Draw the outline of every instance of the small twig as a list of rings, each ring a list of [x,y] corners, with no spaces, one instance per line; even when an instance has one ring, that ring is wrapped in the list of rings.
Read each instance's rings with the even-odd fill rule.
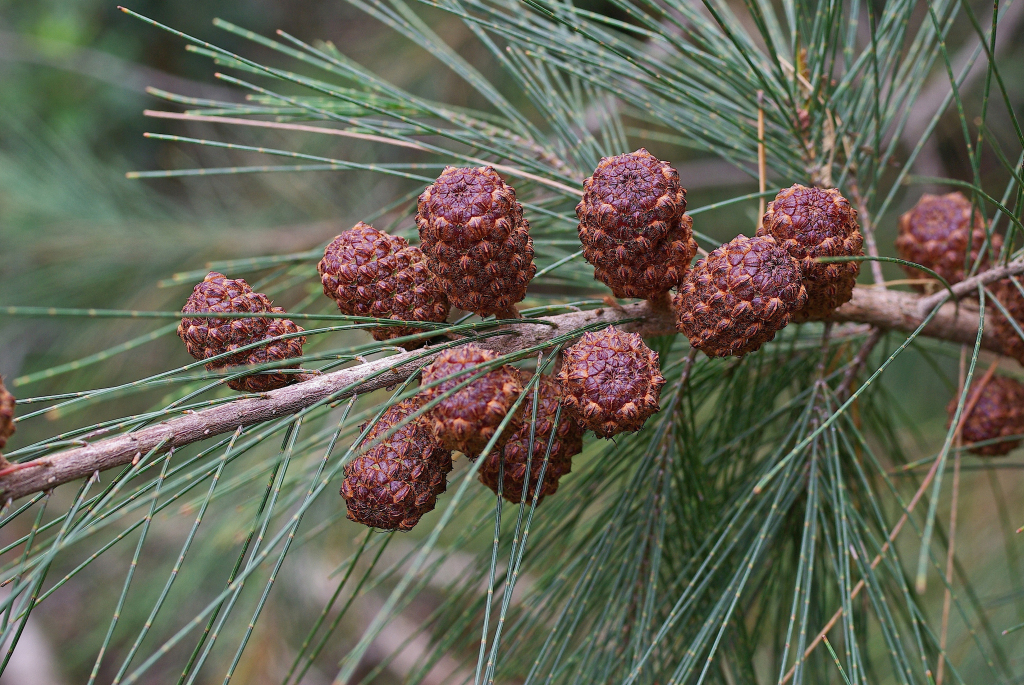
[[[652,309],[671,312],[671,298],[668,292],[659,293],[647,300]]]
[[[757,151],[758,157],[759,191],[761,195],[759,202],[759,213],[757,219],[757,228],[760,228],[761,222],[765,212],[766,172],[765,127],[763,103],[764,99],[764,92],[758,89],[757,93],[758,115],[757,125],[758,129],[758,147]]]
[[[847,184],[855,203],[867,255],[878,258],[879,254],[869,210],[860,192],[855,177],[851,176]],[[885,288],[885,279],[881,269],[881,263],[872,260],[871,264],[872,276],[876,287]]]
[[[874,327],[851,362],[836,391],[837,398],[841,401],[845,401],[845,399],[851,390],[854,381],[867,361],[867,358],[883,337],[884,331],[880,328]]]
[[[495,318],[499,320],[515,320],[524,318],[523,317],[514,303],[506,310],[495,314]]]
[[[952,285],[953,292],[957,298],[962,298],[975,292],[979,284],[986,285],[1007,277],[1024,273],[1024,261],[1017,261],[1004,266],[990,269],[959,283]],[[920,306],[922,311],[929,310],[950,296],[946,291],[941,291],[933,295],[921,299]]]

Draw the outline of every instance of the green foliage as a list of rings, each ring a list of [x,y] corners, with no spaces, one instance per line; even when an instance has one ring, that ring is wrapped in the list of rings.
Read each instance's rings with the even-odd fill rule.
[[[89,682],[323,682],[724,683],[930,683],[936,679],[943,621],[934,609],[945,587],[954,587],[946,682],[1017,682],[1024,674],[1021,636],[1011,632],[1024,595],[1018,585],[980,592],[960,557],[946,579],[945,473],[961,456],[950,429],[939,446],[909,413],[922,396],[875,381],[914,354],[958,393],[952,347],[889,334],[868,356],[862,383],[854,356],[873,334],[864,327],[810,325],[788,327],[773,343],[744,359],[714,360],[693,354],[681,335],[652,340],[667,379],[660,411],[640,433],[608,441],[589,440],[557,496],[510,507],[473,481],[482,460],[458,467],[439,506],[409,535],[371,533],[344,520],[339,474],[383,409],[414,391],[417,378],[392,391],[329,397],[297,413],[168,453],[155,450],[113,473],[5,505],[0,637],[9,658],[34,608],[84,590],[96,630],[61,656]],[[1006,81],[990,56],[995,25],[980,24],[969,4],[939,0],[922,9],[917,3],[765,2],[686,4],[612,0],[617,19],[563,2],[350,1],[444,64],[474,92],[474,106],[446,104],[388,83],[329,43],[308,43],[283,32],[270,39],[221,20],[216,26],[274,56],[269,65],[145,19],[139,32],[166,30],[215,64],[220,80],[249,94],[243,103],[152,91],[195,121],[217,122],[217,139],[160,133],[151,138],[223,150],[244,162],[213,168],[137,172],[139,178],[337,170],[371,172],[388,182],[389,199],[369,221],[411,237],[416,195],[446,164],[492,164],[515,186],[530,221],[539,264],[524,316],[605,306],[576,240],[574,208],[581,183],[601,158],[650,139],[715,154],[756,177],[758,103],[763,107],[770,184],[833,183],[855,202],[868,233],[888,216],[926,139],[905,148],[901,134],[931,74],[945,71],[954,87],[926,126],[926,138],[952,102],[962,123],[973,178],[963,183],[995,229],[1008,226],[1003,261],[1019,257],[1013,241],[1021,210],[1020,130]],[[108,434],[130,432],[191,410],[231,401],[223,373],[207,373],[174,351],[162,369],[127,382],[31,397],[23,388],[109,361],[173,330],[163,319],[105,350],[16,378],[21,438],[7,458],[22,462]],[[319,249],[212,263],[311,319],[303,367],[326,372],[393,349],[367,340],[365,319],[335,315],[314,278]],[[504,74],[501,84],[437,35],[423,15],[436,10],[460,19]],[[146,312],[7,309],[6,316],[106,317],[110,320],[175,317],[164,303]],[[547,370],[571,335],[496,361]],[[958,85],[979,58],[987,65],[977,127]],[[689,208],[699,230],[729,208],[751,207],[770,190]],[[981,355],[979,343],[962,354],[961,412]],[[955,31],[968,32],[969,60],[954,71],[946,42]],[[1010,144],[998,142],[983,124],[998,105],[1011,128]],[[434,332],[493,335],[494,323],[467,319]],[[981,159],[1001,169],[1002,191],[981,188]],[[202,279],[191,267],[160,282],[174,288]],[[804,653],[835,616],[827,645]],[[1020,575],[1012,539],[1005,545],[1012,575]],[[718,230],[697,233],[703,247],[716,247]],[[936,474],[922,494],[917,476],[931,466]],[[290,666],[253,673],[276,658]],[[1016,595],[994,610],[992,594]]]

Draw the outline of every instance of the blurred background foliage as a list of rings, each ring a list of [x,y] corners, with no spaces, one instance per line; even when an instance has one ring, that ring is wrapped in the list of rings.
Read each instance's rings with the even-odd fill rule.
[[[209,59],[185,51],[181,40],[128,19],[110,1],[0,0],[0,304],[177,310],[192,284],[155,285],[175,272],[200,269],[209,261],[312,250],[416,185],[400,179],[350,171],[264,174],[141,181],[124,178],[129,170],[227,166],[253,162],[247,154],[144,139],[143,132],[165,130],[164,123],[143,118],[141,111],[156,104],[146,87],[210,98],[242,101],[241,93],[213,79]],[[207,0],[203,3],[138,0],[130,8],[194,36],[212,37],[211,20],[217,16],[266,36],[278,28],[307,40],[328,39],[359,63],[410,92],[454,105],[484,106],[478,95],[437,61],[348,3],[306,0]],[[85,683],[106,627],[109,607],[92,599],[91,592],[116,592],[126,557],[101,558],[87,578],[63,591],[60,602],[41,604],[22,649],[36,658],[28,681],[13,662],[2,683]],[[980,589],[1014,587],[1016,592],[982,596],[986,607],[1021,607],[1021,539],[1004,539],[1000,523],[1024,522],[1021,469],[965,472],[962,519],[980,527],[965,536],[960,551]],[[304,632],[331,590],[327,575],[362,542],[347,530],[296,553],[310,587],[284,587],[274,599],[255,646],[235,681],[242,683],[280,682],[295,631]],[[0,374],[10,380],[100,351],[155,329],[152,323],[61,318],[0,320]],[[931,364],[954,376],[955,361],[946,348],[924,344],[933,354],[902,357],[885,376],[886,393],[913,387],[918,402],[900,405],[919,432],[900,435],[910,455],[930,453],[941,440],[945,404],[953,391]],[[31,386],[35,396],[112,385],[187,362],[177,338],[165,336],[132,352]],[[757,190],[752,168],[741,169],[662,140],[630,139],[676,164],[693,207]],[[918,160],[917,174],[971,180],[960,123],[951,107]],[[198,541],[209,549],[178,583],[173,600],[196,612],[221,586],[221,550],[239,542],[216,539],[217,528],[209,527]],[[461,21],[445,13],[421,8],[433,29],[528,113],[530,109]],[[1019,1],[1000,28],[997,52],[1015,110],[1024,112],[1024,18]],[[410,155],[343,141],[289,137],[288,149],[317,148],[315,153],[364,162],[408,161]],[[750,203],[716,213],[697,227],[717,240],[752,231],[757,211]],[[913,144],[949,83],[938,65],[921,99],[922,120],[909,122],[905,138]],[[317,292],[319,284],[309,278],[275,293],[275,302],[287,307]],[[79,425],[131,413],[138,394],[125,405],[114,401],[75,419]],[[1005,186],[1005,172],[990,155],[982,159],[982,186]],[[984,72],[980,68],[962,93],[970,118],[979,104]],[[282,132],[232,130],[234,141],[272,145]],[[990,129],[1010,148],[1013,136],[999,111],[989,114]],[[884,254],[895,235],[895,210],[877,228]],[[626,19],[611,2],[576,2],[578,7]],[[489,520],[467,509],[465,535],[476,535]],[[163,575],[156,569],[152,585],[143,574],[136,585],[145,596],[159,591]],[[417,599],[410,616],[426,617],[433,610],[428,594]],[[955,64],[967,32],[963,26],[948,41]],[[44,426],[25,426],[19,445],[42,438]],[[401,681],[401,664],[390,664],[376,682]],[[400,541],[389,546],[390,563],[397,563],[412,544]],[[342,504],[312,510],[314,520],[331,521]],[[185,135],[216,138],[201,123],[188,123]],[[234,50],[243,40],[217,31],[218,44]],[[254,502],[243,499],[236,502],[239,517],[252,517]],[[902,196],[901,209],[913,204],[923,189],[915,186]],[[153,670],[147,683],[173,682],[174,674]],[[177,554],[177,529],[165,532],[169,555]],[[398,646],[394,643],[370,653],[381,660]],[[366,604],[355,617],[368,622],[374,609]],[[246,54],[261,60],[261,49],[246,42]],[[3,529],[4,544],[26,530]],[[152,597],[128,604],[148,612]],[[360,675],[372,674],[377,664],[370,656]],[[403,231],[411,228],[409,217],[393,217]],[[488,548],[487,534],[474,538],[479,549]],[[902,272],[884,265],[886,276],[899,279]],[[304,683],[330,682],[312,673]],[[344,155],[323,149],[329,144],[344,149]],[[980,16],[991,6],[973,3]],[[1011,656],[1020,672],[1021,653]]]

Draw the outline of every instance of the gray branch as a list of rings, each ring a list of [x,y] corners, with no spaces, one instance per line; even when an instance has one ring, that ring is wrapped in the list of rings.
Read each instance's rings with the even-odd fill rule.
[[[321,376],[253,398],[245,398],[199,411],[189,412],[136,432],[99,440],[86,446],[65,450],[16,466],[17,470],[0,477],[0,499],[13,500],[131,462],[136,458],[158,448],[161,452],[232,432],[238,428],[289,416],[325,400],[340,399],[399,384],[428,362],[438,348],[427,348],[393,355]],[[675,317],[669,310],[640,303],[544,317],[545,324],[522,323],[509,327],[506,334],[480,340],[481,345],[502,355],[545,344],[558,336],[575,336],[581,327],[617,324],[623,328],[647,336],[675,333]],[[835,312],[835,321],[870,324],[883,330],[914,331],[926,315],[929,300],[912,294],[868,287],[855,288],[852,300]],[[922,333],[926,336],[958,343],[975,343],[979,320],[977,308],[945,302]],[[1024,262],[989,271],[962,284],[957,296],[970,293],[978,281],[988,282],[1024,270]],[[988,332],[983,339],[983,348],[999,353],[999,341]]]

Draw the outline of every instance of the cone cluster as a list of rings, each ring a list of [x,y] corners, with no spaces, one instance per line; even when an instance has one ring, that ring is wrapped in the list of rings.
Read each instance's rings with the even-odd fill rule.
[[[587,334],[565,351],[557,375],[538,378],[536,409],[532,392],[523,398],[524,378],[515,366],[497,364],[497,354],[472,342],[443,350],[423,370],[419,395],[388,408],[365,440],[381,440],[347,465],[342,490],[351,520],[387,530],[409,530],[436,503],[457,450],[473,460],[488,452],[479,467],[479,480],[511,501],[552,495],[581,449],[585,429],[602,438],[639,430],[658,409],[664,380],[657,355],[638,335],[612,327]],[[645,298],[661,307],[672,288],[677,327],[694,347],[713,357],[742,356],[760,348],[791,322],[826,320],[852,296],[860,262],[820,260],[862,256],[863,241],[855,211],[838,190],[794,185],[781,191],[768,205],[755,237],[737,236],[691,266],[697,247],[680,177],[671,165],[642,150],[603,159],[585,183],[577,211],[579,240],[597,278],[618,297]],[[536,271],[530,228],[514,190],[492,167],[448,168],[418,198],[416,218],[420,247],[361,222],[329,243],[318,268],[324,292],[344,314],[407,322],[445,322],[451,306],[482,316],[513,317]],[[963,256],[984,260],[985,224],[961,194],[926,196],[901,219],[897,249],[904,258],[930,266],[952,282],[963,278]],[[178,331],[192,356],[205,360],[274,336],[303,330],[287,319],[184,317]],[[965,423],[963,436],[972,442],[1023,432],[1024,387],[1008,379],[994,379]],[[183,312],[285,313],[242,281],[211,273],[190,297]],[[208,369],[300,357],[304,337],[270,343],[208,363]],[[1009,280],[993,285],[997,297],[1015,319],[1024,314],[1024,294]],[[1024,361],[1024,342],[1004,315],[992,324],[1009,354]],[[288,383],[289,375],[253,374],[230,383],[236,389],[267,389]],[[374,339],[388,340],[424,331],[410,324],[373,328]],[[1013,441],[978,453],[1012,448]],[[0,394],[0,428],[5,418]]]
[[[390,235],[360,221],[351,229],[337,236],[327,247],[318,268],[325,295],[334,300],[342,314],[407,321],[445,322],[449,312],[449,304],[437,278],[428,269],[424,255],[418,247],[410,246],[404,238]],[[390,326],[371,329],[374,339],[381,341],[421,333],[423,329],[407,326]],[[422,345],[424,341],[411,341],[403,344],[408,350]]]
[[[345,465],[341,494],[346,502],[348,519],[383,530],[411,530],[425,513],[433,510],[438,495],[446,490],[446,477],[453,467],[451,451],[443,448],[425,423],[413,420],[398,428],[396,432]],[[370,443],[397,426],[421,407],[424,401],[420,398],[412,398],[400,402],[387,409],[366,435],[364,442]]]
[[[961,438],[966,445],[996,440],[992,443],[969,448],[970,452],[982,456],[999,456],[1007,454],[1020,445],[1022,440],[999,440],[1011,436],[1024,434],[1024,385],[1014,379],[1003,376],[994,376],[982,387],[979,395],[976,390],[970,393],[964,411],[970,410],[966,417],[962,417]],[[960,398],[955,396],[946,407],[949,417],[947,427],[951,426]]]
[[[301,336],[272,340],[280,336],[300,333],[303,329],[289,319],[262,317],[186,317],[182,318],[177,330],[189,353],[196,359],[201,361],[225,354],[264,340],[270,340],[265,344],[213,360],[206,364],[207,370],[214,371],[241,365],[260,365],[301,356],[305,338]],[[207,313],[285,313],[282,308],[273,306],[267,295],[255,292],[243,279],[230,279],[217,272],[211,272],[194,290],[182,310],[184,314]],[[264,392],[286,386],[295,379],[295,374],[271,372],[248,375],[228,381],[227,385],[232,389],[250,392]],[[297,368],[296,364],[282,368]]]

